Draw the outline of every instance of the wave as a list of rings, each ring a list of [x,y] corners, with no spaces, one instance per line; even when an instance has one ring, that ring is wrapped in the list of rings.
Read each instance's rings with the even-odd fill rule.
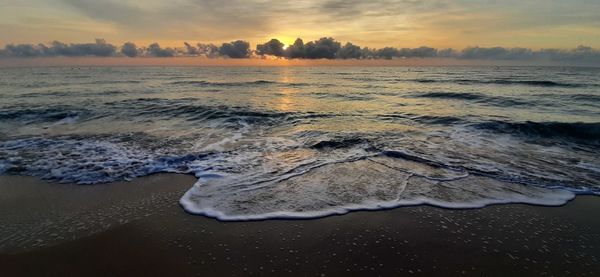
[[[411,119],[422,123],[429,124],[438,124],[447,125],[463,123],[465,122],[465,119],[460,118],[451,116],[429,116],[426,115],[422,116],[415,116],[411,117]]]
[[[498,203],[523,203],[541,205],[561,205],[573,198],[576,192],[566,188],[557,189],[507,182],[457,168],[450,167],[441,162],[402,150],[380,150],[370,147],[371,142],[360,135],[321,140],[306,147],[285,143],[278,146],[271,143],[266,154],[259,151],[265,147],[233,149],[229,151],[174,151],[160,138],[139,133],[128,135],[40,137],[0,142],[0,166],[6,173],[33,175],[60,182],[76,182],[80,184],[93,184],[134,178],[160,172],[171,172],[196,175],[198,182],[182,196],[180,202],[186,211],[226,220],[259,220],[271,218],[311,218],[345,213],[356,210],[373,210],[411,205],[429,204],[446,208],[477,208]],[[304,136],[320,136],[316,132]]]
[[[531,136],[536,136],[548,138],[559,137],[565,137],[588,140],[600,140],[600,122],[596,123],[588,123],[578,122],[574,123],[552,122],[533,122],[529,121],[525,122],[514,122],[492,121],[471,125],[475,128],[489,130],[497,132],[512,134],[517,134]]]
[[[484,84],[507,85],[522,85],[526,86],[549,87],[578,88],[587,87],[594,87],[599,86],[596,84],[591,84],[569,83],[546,80],[519,80],[497,79],[489,80],[481,79],[483,80],[471,79],[452,79],[448,80],[436,79],[414,79],[409,81],[421,83],[446,83],[469,84]]]
[[[133,107],[133,110],[126,111],[134,116],[146,117],[149,116],[167,118],[185,118],[191,121],[203,121],[221,119],[232,121],[242,119],[247,123],[257,123],[261,122],[265,123],[275,120],[285,120],[293,113],[284,112],[257,110],[249,107],[237,106],[226,106],[222,105],[216,106],[199,104],[190,99],[167,100],[163,99],[141,98],[112,103],[121,110],[127,110],[127,107]]]
[[[375,99],[376,98],[370,95],[360,94],[352,94],[336,93],[320,92],[316,92],[311,94],[318,98],[333,99],[339,99],[351,101],[367,101]]]
[[[392,120],[399,119],[410,120],[425,124],[438,124],[445,125],[460,124],[465,122],[465,119],[457,117],[451,116],[441,116],[425,115],[403,114],[395,113],[393,114],[387,114],[377,115],[378,118],[385,120]]]
[[[596,102],[600,103],[600,95],[582,94],[574,94],[572,95],[568,95],[567,97],[575,100],[586,101]]]
[[[90,184],[95,184],[121,180],[130,180],[134,178],[161,172],[170,172],[189,173],[194,164],[209,157],[213,153],[207,152],[187,153],[179,154],[168,148],[164,147],[162,140],[140,133],[133,134],[82,136],[36,137],[0,142],[0,167],[6,173],[38,176],[44,179],[65,183]]]
[[[175,81],[168,84],[175,85],[188,85],[202,87],[236,87],[251,86],[270,85],[274,85],[297,86],[308,86],[308,83],[289,83],[272,81],[264,80],[258,80],[254,81],[234,82],[222,82],[200,81]]]
[[[0,119],[5,120],[25,122],[27,124],[49,122],[64,120],[70,118],[77,118],[88,113],[90,111],[79,109],[74,109],[71,107],[58,106],[54,107],[24,108],[18,107],[11,107],[0,110]]]
[[[424,93],[416,94],[415,97],[430,98],[440,98],[449,99],[470,100],[479,100],[484,99],[488,96],[486,96],[482,94],[475,93],[457,92],[428,92]]]
[[[477,102],[482,103],[488,105],[500,106],[504,107],[506,106],[529,105],[533,104],[523,100],[514,99],[508,97],[494,96],[486,95],[478,93],[458,92],[426,92],[424,93],[418,93],[414,95],[414,97],[423,98],[447,99],[462,100],[468,100]]]
[[[315,159],[306,156],[305,150],[292,148],[284,151],[285,155],[269,155],[266,159],[252,152],[242,151],[230,153],[219,152],[169,153],[163,148],[152,150],[137,147],[128,143],[128,138],[102,137],[58,137],[54,138],[32,138],[0,143],[0,167],[8,173],[33,175],[60,182],[76,182],[80,184],[93,184],[119,180],[125,180],[160,172],[170,172],[193,174],[198,178],[198,182],[181,197],[180,203],[187,212],[209,216],[228,221],[255,220],[274,218],[311,218],[345,213],[356,210],[374,210],[411,205],[429,204],[446,208],[477,208],[498,203],[524,203],[542,205],[562,205],[574,197],[573,191],[561,189],[549,189],[500,181],[445,167],[441,164],[397,150],[369,153],[354,147],[360,145],[360,140],[341,140],[337,142],[324,142],[318,152],[331,145],[344,153],[334,152],[328,157],[321,156]],[[141,135],[133,140],[149,140]],[[278,157],[285,159],[269,163]]]
[[[299,120],[332,117],[334,114],[311,112],[287,112],[261,109],[245,106],[205,105],[200,103],[195,99],[186,99],[140,98],[101,103],[88,103],[86,109],[72,106],[31,106],[27,108],[16,106],[0,108],[0,120],[19,122],[23,124],[30,124],[56,122],[68,118],[76,118],[87,121],[114,116],[121,118],[134,118],[146,121],[152,121],[164,119],[182,119],[193,122],[206,122],[215,120],[232,127],[239,127],[238,123],[249,124],[276,124],[286,122],[294,122]],[[120,91],[110,91],[111,94],[120,94]]]
[[[335,149],[355,147],[357,145],[361,144],[365,144],[369,142],[367,139],[361,138],[339,138],[341,139],[326,140],[322,140],[310,146],[310,148],[317,149]]]
[[[225,221],[236,221],[259,220],[278,218],[314,218],[347,213],[358,210],[376,210],[424,204],[453,209],[478,208],[493,204],[518,203],[553,206],[562,205],[574,198],[575,193],[567,190],[559,189],[549,189],[500,181],[486,177],[466,174],[445,169],[433,169],[437,174],[426,174],[433,170],[413,157],[391,152],[379,157],[347,160],[340,162],[333,161],[323,164],[316,164],[286,178],[269,180],[259,186],[234,183],[235,179],[211,178],[201,179],[180,198],[180,203],[187,212],[215,218]]]
[[[110,107],[120,112],[124,112],[132,116],[139,116],[144,118],[150,116],[164,118],[184,118],[191,121],[222,120],[233,122],[239,120],[243,120],[247,123],[251,124],[256,123],[262,123],[266,124],[271,123],[293,122],[297,120],[334,117],[336,114],[308,111],[304,112],[282,111],[259,109],[253,107],[245,106],[205,105],[198,103],[197,99],[178,99],[170,100],[158,98],[140,98],[114,102],[105,103]]]
[[[82,85],[86,85],[97,84],[95,85],[108,84],[110,85],[115,84],[139,84],[143,82],[140,80],[97,80],[95,81],[94,81],[86,83],[82,83]]]

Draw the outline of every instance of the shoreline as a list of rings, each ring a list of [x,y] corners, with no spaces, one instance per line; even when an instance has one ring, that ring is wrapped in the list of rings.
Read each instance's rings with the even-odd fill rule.
[[[49,183],[33,177],[13,176],[0,176],[0,218],[3,223],[0,242],[0,274],[9,276],[55,275],[185,275],[334,275],[395,275],[402,274],[433,275],[505,276],[509,274],[546,275],[594,275],[600,272],[600,197],[577,194],[575,199],[560,207],[550,207],[520,204],[498,204],[476,209],[447,209],[426,205],[410,206],[374,211],[359,211],[313,219],[275,219],[256,221],[226,222],[202,216],[188,214],[179,206],[179,198],[195,183],[195,177],[181,174],[155,174],[128,182],[117,182],[93,186]]]

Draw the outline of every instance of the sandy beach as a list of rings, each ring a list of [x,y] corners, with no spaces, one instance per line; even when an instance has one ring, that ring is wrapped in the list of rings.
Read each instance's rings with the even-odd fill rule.
[[[425,206],[408,207],[374,212],[359,212],[310,220],[274,220],[250,222],[221,222],[214,219],[186,214],[178,204],[179,197],[196,181],[191,175],[157,174],[131,181],[90,186],[50,183],[32,177],[0,176],[0,220],[2,224],[0,246],[0,271],[3,276],[119,276],[144,275],[149,276],[170,275],[193,276],[297,275],[312,276],[361,275],[388,275],[501,276],[514,275],[563,276],[567,275],[592,276],[600,274],[600,217],[592,215],[600,210],[600,199],[592,196],[582,196],[562,207],[543,207],[517,204],[490,206],[482,209],[464,210],[451,210]]]

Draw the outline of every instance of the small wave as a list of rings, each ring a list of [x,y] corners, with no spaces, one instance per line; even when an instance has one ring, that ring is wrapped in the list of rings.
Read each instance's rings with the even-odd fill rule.
[[[25,88],[44,88],[57,87],[62,86],[69,85],[69,83],[61,83],[43,82],[36,82],[32,83],[28,83],[18,84],[16,85]]]
[[[91,82],[85,83],[82,84],[95,84],[99,85],[104,84],[138,84],[143,82],[139,80],[97,80]]]
[[[425,124],[436,124],[447,125],[463,123],[465,122],[465,119],[460,118],[451,116],[442,116],[424,115],[402,114],[395,113],[393,114],[389,114],[377,115],[377,117],[386,120],[392,120],[399,119],[410,120]]]
[[[253,85],[261,85],[278,84],[278,82],[263,80],[255,80],[257,81],[239,82],[221,82],[199,81],[178,81],[172,82],[169,84],[174,85],[182,85],[203,86],[207,86],[230,87],[244,86]]]
[[[591,84],[585,84],[563,83],[559,82],[544,80],[523,80],[519,81],[511,80],[494,80],[488,82],[493,84],[512,85],[514,84],[519,85],[539,86],[546,87],[570,87],[574,88],[591,86]]]
[[[577,88],[584,87],[593,87],[598,85],[593,84],[589,84],[567,83],[560,82],[547,80],[517,80],[499,79],[489,80],[481,79],[483,80],[469,79],[452,79],[448,80],[438,79],[414,79],[410,81],[421,83],[446,83],[469,84],[484,84],[507,85],[523,85],[527,86],[550,87]]]
[[[575,100],[587,101],[596,102],[600,103],[600,95],[581,94],[572,94],[574,95],[569,95],[568,97]]]
[[[473,93],[466,93],[460,92],[462,93],[454,92],[428,92],[426,93],[421,93],[416,95],[416,97],[429,98],[438,98],[451,99],[472,100],[478,100],[486,98],[486,96],[481,94]]]
[[[340,138],[342,139],[332,140],[323,140],[310,146],[310,148],[317,149],[329,149],[348,148],[356,146],[356,145],[368,143],[368,140],[367,140],[363,138]]]
[[[27,124],[34,123],[49,122],[65,120],[71,118],[78,118],[82,115],[88,111],[77,109],[73,109],[69,107],[53,107],[29,108],[25,109],[17,107],[0,110],[0,119],[4,120],[8,120],[26,122]]]
[[[600,123],[588,123],[578,122],[574,123],[552,122],[533,122],[529,121],[525,122],[512,122],[492,121],[473,125],[475,128],[489,130],[497,132],[513,134],[518,134],[532,136],[549,137],[547,138],[558,137],[570,137],[579,139],[594,140],[600,139]]]
[[[29,98],[46,97],[50,96],[59,97],[65,97],[72,96],[80,94],[79,92],[73,91],[49,91],[45,92],[34,92],[21,94],[15,97],[20,98]]]
[[[67,75],[66,78],[71,79],[88,79],[93,77],[90,75]]]
[[[283,118],[292,114],[287,112],[267,111],[259,110],[248,107],[241,106],[207,105],[198,104],[196,99],[181,99],[171,100],[156,98],[140,98],[114,102],[109,102],[107,105],[117,109],[126,111],[132,115],[143,116],[154,116],[171,118],[176,117],[188,118],[190,120],[232,119],[241,118],[245,118],[249,120],[274,119]]]
[[[297,120],[334,117],[337,114],[320,113],[309,111],[304,112],[282,111],[259,109],[247,106],[204,105],[199,103],[196,99],[176,99],[146,98],[139,98],[113,102],[108,102],[107,105],[119,112],[125,113],[131,116],[148,117],[148,116],[164,118],[183,118],[192,121],[223,120],[226,122],[235,122],[242,120],[248,124],[274,124],[286,122],[293,122]]]
[[[420,83],[431,83],[444,82],[440,80],[428,79],[416,79],[412,80],[412,81]]]
[[[401,159],[407,160],[420,163],[438,167],[443,167],[440,163],[420,157],[420,156],[410,154],[402,151],[396,150],[387,150],[380,153],[384,156],[392,158]]]
[[[425,116],[420,116],[412,117],[411,119],[416,121],[419,122],[429,124],[439,124],[448,125],[453,124],[464,123],[465,120],[461,118],[450,116],[431,116],[423,115]]]
[[[372,96],[361,94],[347,94],[333,93],[321,92],[317,92],[312,94],[319,98],[332,99],[330,98],[341,99],[351,101],[366,101],[376,99]]]
[[[465,100],[473,101],[487,105],[506,107],[508,106],[527,105],[532,105],[532,103],[522,100],[515,99],[507,97],[484,95],[485,94],[462,92],[427,92],[425,93],[416,94],[415,97],[424,98],[444,99]]]

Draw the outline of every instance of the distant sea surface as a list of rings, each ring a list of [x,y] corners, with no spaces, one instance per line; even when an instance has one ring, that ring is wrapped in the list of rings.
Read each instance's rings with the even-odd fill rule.
[[[317,217],[357,210],[391,208],[406,205],[427,204],[451,208],[475,208],[498,203],[523,203],[560,206],[578,194],[600,194],[600,69],[565,67],[205,67],[196,68],[104,67],[84,68],[0,68],[0,173],[37,176],[53,181],[102,186],[106,182],[125,180],[160,172],[194,174],[199,180],[179,201],[187,211],[227,220]]]

